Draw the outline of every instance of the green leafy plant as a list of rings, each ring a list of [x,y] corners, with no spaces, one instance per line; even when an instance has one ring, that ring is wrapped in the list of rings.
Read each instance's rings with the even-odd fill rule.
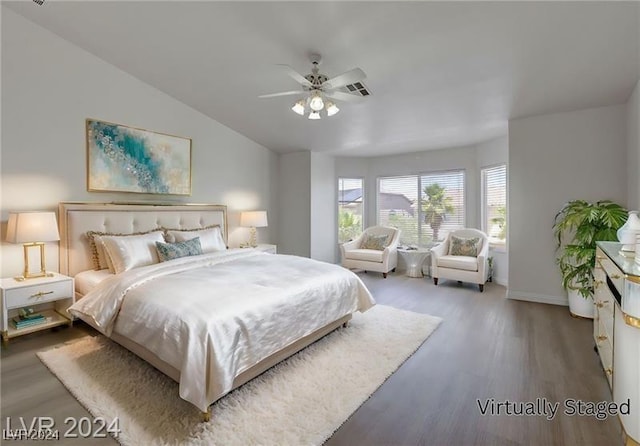
[[[506,206],[501,206],[496,209],[497,216],[491,219],[491,223],[497,225],[499,229],[499,233],[497,234],[496,238],[502,240],[506,239],[506,232],[507,228],[506,223]]]
[[[596,241],[617,241],[616,231],[627,221],[627,209],[609,200],[605,200],[592,203],[582,200],[574,200],[565,204],[561,210],[556,214],[553,229],[557,244],[557,251],[556,262],[559,266],[562,276],[562,286],[568,290],[575,290],[586,299],[593,295],[593,270],[595,262]]]
[[[429,224],[433,232],[433,241],[439,241],[439,230],[446,216],[453,213],[455,209],[451,197],[445,195],[446,189],[437,183],[424,187],[424,193],[426,197],[423,201],[423,210],[425,223]]]
[[[362,224],[360,216],[346,210],[340,209],[339,212],[339,242],[345,242],[355,238],[362,232]]]

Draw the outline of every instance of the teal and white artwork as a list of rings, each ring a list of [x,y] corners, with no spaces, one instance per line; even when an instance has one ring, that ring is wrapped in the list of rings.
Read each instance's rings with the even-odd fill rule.
[[[88,191],[109,191],[160,194],[191,195],[191,139],[174,136],[102,121],[87,119],[86,125],[88,158]]]

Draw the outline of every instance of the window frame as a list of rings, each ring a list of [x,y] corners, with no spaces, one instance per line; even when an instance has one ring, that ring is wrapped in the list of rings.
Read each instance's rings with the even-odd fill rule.
[[[365,201],[366,197],[365,182],[365,177],[361,176],[337,176],[336,201],[337,210],[336,215],[337,218],[336,223],[336,239],[339,245],[348,241],[340,241],[340,222],[339,218],[341,206],[340,201],[340,195],[341,191],[340,186],[340,182],[343,180],[359,180],[361,184],[361,206],[362,210],[361,221],[361,228],[360,235],[365,231],[366,225],[365,218],[366,220],[366,205]]]
[[[420,204],[422,200],[423,190],[422,181],[422,177],[426,176],[445,175],[449,173],[462,173],[462,209],[463,213],[462,217],[461,228],[466,227],[467,215],[467,168],[454,168],[449,169],[417,172],[413,173],[386,175],[380,175],[376,177],[375,204],[375,214],[376,224],[380,226],[380,181],[386,179],[408,177],[416,177],[417,181],[417,198],[418,202],[417,211],[417,236],[420,244],[423,234],[422,221],[424,213]],[[441,241],[433,241],[426,243],[420,245],[429,247],[437,245]]]
[[[508,207],[508,164],[505,162],[502,162],[489,165],[482,166],[480,170],[480,195],[481,225],[482,231],[487,234],[489,241],[489,246],[493,249],[499,251],[506,251],[508,236],[508,216],[509,212]],[[488,216],[486,187],[487,183],[486,179],[488,170],[499,168],[497,167],[504,167],[505,189],[505,215],[507,227],[507,233],[504,240],[499,239],[490,236],[490,229],[487,220]]]

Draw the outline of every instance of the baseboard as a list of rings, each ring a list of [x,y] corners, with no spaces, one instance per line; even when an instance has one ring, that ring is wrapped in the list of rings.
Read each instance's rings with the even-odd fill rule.
[[[495,283],[502,286],[507,287],[508,287],[508,280],[507,278],[497,277],[493,277],[492,280]]]
[[[518,291],[507,290],[507,298],[510,299],[526,301],[549,304],[564,306],[568,306],[568,301],[567,297],[561,296],[554,296]]]

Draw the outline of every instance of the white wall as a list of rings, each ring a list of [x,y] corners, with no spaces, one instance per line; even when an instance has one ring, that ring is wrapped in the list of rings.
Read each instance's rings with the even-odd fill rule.
[[[311,169],[311,152],[299,152],[279,154],[278,194],[279,200],[279,219],[278,236],[279,242],[278,253],[289,254],[310,257],[311,253],[310,241],[311,237],[311,183],[310,179]]]
[[[18,15],[2,6],[2,82],[1,221],[6,222],[10,210],[56,210],[59,201],[164,201],[199,202],[226,204],[229,208],[230,243],[235,246],[248,236],[246,228],[237,228],[240,210],[267,209],[270,227],[259,229],[259,242],[278,242],[270,235],[278,222],[276,197],[272,189],[277,171],[277,155],[252,141]],[[85,119],[89,117],[192,138],[192,196],[188,197],[111,193],[91,193],[86,191],[86,160]],[[6,277],[20,273],[22,266],[22,246],[2,244],[0,275]],[[57,270],[57,243],[47,247],[47,269]],[[3,223],[2,237],[3,241],[7,223]]]
[[[627,207],[631,210],[640,210],[640,178],[639,174],[640,170],[640,80],[636,85],[634,90],[627,103],[627,172],[628,188]]]
[[[336,201],[337,193],[337,183],[335,173],[335,157],[315,153],[311,153],[311,196],[310,225],[311,229],[310,252],[311,258],[332,263],[336,262],[337,233],[336,229],[337,213]]]
[[[552,228],[555,215],[568,200],[579,199],[591,201],[610,199],[624,205],[627,197],[626,160],[626,105],[620,105],[511,120],[509,124],[509,282],[508,297],[512,298],[566,305],[566,294],[561,287],[561,277],[555,262],[555,247]]]

